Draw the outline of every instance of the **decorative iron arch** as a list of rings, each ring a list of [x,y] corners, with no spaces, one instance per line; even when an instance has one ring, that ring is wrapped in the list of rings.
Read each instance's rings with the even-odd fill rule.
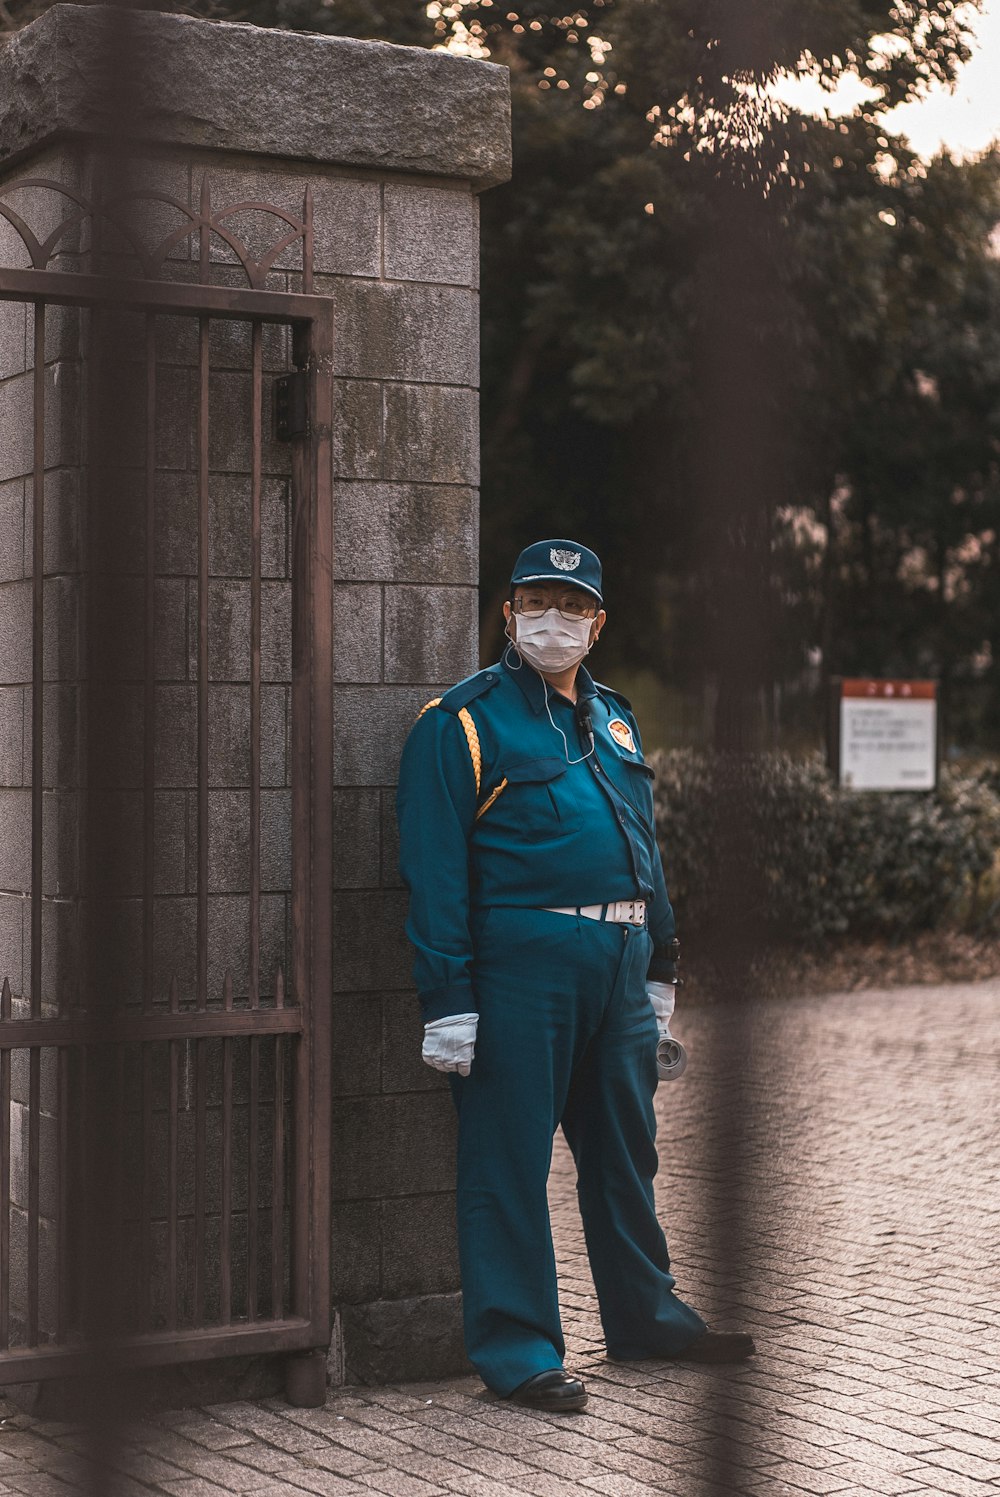
[[[203,178],[197,210],[169,194],[151,189],[124,192],[93,200],[75,189],[52,179],[27,177],[0,188],[0,216],[9,223],[23,243],[34,270],[46,271],[66,236],[79,225],[106,223],[125,239],[139,263],[143,280],[159,280],[170,253],[186,240],[198,235],[202,278],[206,278],[209,248],[214,234],[237,256],[251,290],[265,290],[267,276],[280,256],[295,243],[302,243],[303,291],[311,291],[314,234],[312,188],[306,187],[301,218],[274,204],[247,200],[213,211],[208,173]],[[15,192],[27,189],[50,192],[68,200],[74,207],[44,239],[37,236],[23,217],[3,199]],[[128,220],[128,204],[159,203],[175,209],[184,219],[151,250],[144,246]],[[249,212],[266,214],[288,226],[261,258],[254,258],[245,242],[226,223],[237,215]]]

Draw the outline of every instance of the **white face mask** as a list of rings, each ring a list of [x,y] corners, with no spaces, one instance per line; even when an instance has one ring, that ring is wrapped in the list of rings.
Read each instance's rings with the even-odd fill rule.
[[[555,673],[572,668],[585,658],[590,648],[590,635],[594,620],[589,618],[576,620],[565,620],[556,608],[552,606],[539,619],[516,615],[511,620],[516,620],[515,648],[530,665],[542,672]]]

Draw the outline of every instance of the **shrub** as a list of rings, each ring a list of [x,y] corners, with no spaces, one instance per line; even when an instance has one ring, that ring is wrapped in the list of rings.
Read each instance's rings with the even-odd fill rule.
[[[781,752],[734,758],[686,750],[654,753],[657,829],[671,891],[685,934],[695,936],[711,929],[719,888],[747,904],[740,913],[766,938],[809,942],[832,935],[901,936],[906,932],[947,927],[979,931],[1000,926],[1000,792],[994,770],[963,774],[945,770],[935,793],[846,792],[836,787],[819,755],[801,761]]]

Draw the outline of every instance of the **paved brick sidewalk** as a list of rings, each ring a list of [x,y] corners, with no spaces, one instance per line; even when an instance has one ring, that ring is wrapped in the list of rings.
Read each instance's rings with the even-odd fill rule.
[[[551,1191],[571,1365],[586,1373],[590,1409],[580,1416],[541,1416],[496,1402],[471,1377],[446,1384],[343,1391],[319,1411],[295,1411],[276,1401],[174,1412],[131,1429],[119,1472],[102,1480],[102,1497],[323,1494],[327,1497],[503,1497],[507,1494],[700,1497],[704,1494],[979,1494],[1000,1493],[1000,983],[863,993],[763,1005],[746,1034],[733,1012],[720,1007],[682,1015],[676,1027],[693,1053],[684,1081],[661,1089],[661,1171],[658,1196],[682,1292],[714,1323],[752,1326],[761,1350],[738,1370],[606,1362],[573,1197],[572,1168],[564,1150],[558,1151]],[[64,1497],[82,1486],[75,1431],[21,1415],[0,1405],[0,1492]],[[737,1131],[725,1103],[736,1100],[746,1111]]]

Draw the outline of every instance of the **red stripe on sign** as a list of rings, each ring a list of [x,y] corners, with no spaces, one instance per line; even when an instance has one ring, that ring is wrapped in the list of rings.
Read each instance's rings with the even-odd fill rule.
[[[915,699],[932,700],[936,699],[937,682],[930,680],[845,679],[841,683],[841,698],[892,699],[910,700]]]

